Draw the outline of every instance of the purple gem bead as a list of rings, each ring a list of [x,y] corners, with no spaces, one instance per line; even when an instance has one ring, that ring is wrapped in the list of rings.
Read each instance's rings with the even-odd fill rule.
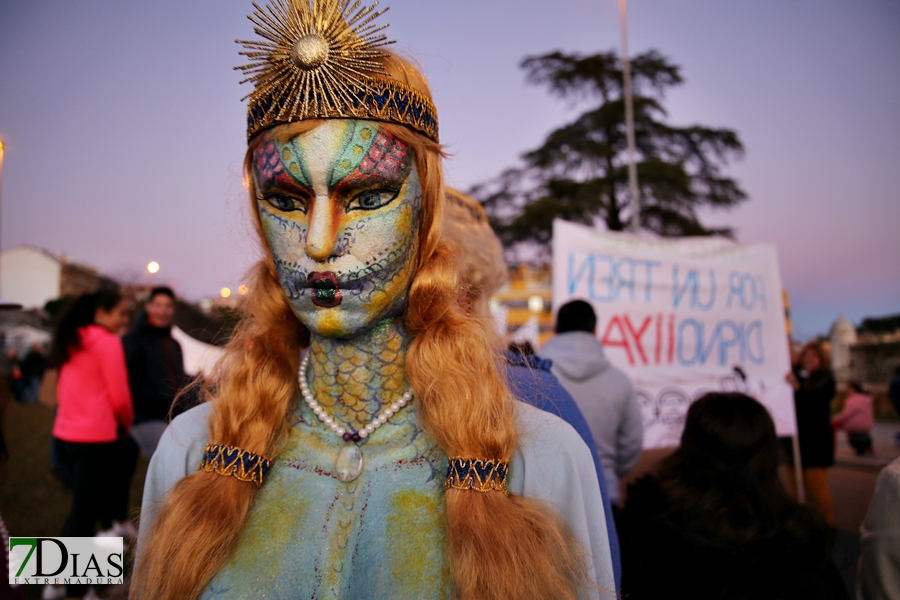
[[[351,438],[353,442],[358,442],[362,439],[358,432],[354,432],[351,437]]]
[[[343,437],[344,441],[350,442],[353,437],[354,434],[348,433],[350,432],[345,432],[342,437]]]

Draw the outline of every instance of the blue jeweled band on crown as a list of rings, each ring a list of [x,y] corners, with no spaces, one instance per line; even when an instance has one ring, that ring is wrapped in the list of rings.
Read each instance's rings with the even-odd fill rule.
[[[451,488],[465,490],[469,489],[481,492],[496,491],[509,495],[506,484],[509,467],[509,461],[486,459],[469,459],[461,457],[449,457],[448,468],[445,488]]]
[[[207,444],[198,470],[202,470],[226,476],[233,476],[242,481],[255,482],[259,487],[263,482],[264,478],[271,467],[272,461],[262,456],[230,446],[215,444]]]
[[[248,105],[247,134],[248,140],[264,129],[281,124],[301,120],[320,118],[356,118],[397,123],[407,126],[433,140],[438,142],[438,123],[435,107],[425,95],[397,81],[373,77],[365,86],[347,84],[342,96],[317,90],[308,92],[309,96],[298,100],[296,95],[289,95],[289,90],[275,89],[273,95],[252,95]]]

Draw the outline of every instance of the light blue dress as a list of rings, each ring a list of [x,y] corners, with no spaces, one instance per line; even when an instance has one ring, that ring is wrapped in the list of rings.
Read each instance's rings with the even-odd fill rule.
[[[447,466],[447,456],[423,434],[416,422],[415,403],[409,405],[359,445],[365,458],[363,472],[351,482],[342,482],[334,476],[334,458],[346,442],[319,423],[305,403],[299,403],[284,451],[279,454],[258,494],[231,557],[212,580],[200,598],[354,598],[450,598],[450,581],[444,553],[446,543],[442,490]],[[573,428],[556,416],[516,402],[517,423],[522,445],[511,460],[508,488],[512,493],[549,501],[581,541],[590,560],[589,571],[599,590],[586,590],[585,598],[613,597],[614,584],[605,516],[597,478],[589,450]],[[179,479],[196,471],[208,439],[206,424],[212,405],[205,403],[174,419],[151,461],[144,490],[141,531],[147,531],[159,501]]]

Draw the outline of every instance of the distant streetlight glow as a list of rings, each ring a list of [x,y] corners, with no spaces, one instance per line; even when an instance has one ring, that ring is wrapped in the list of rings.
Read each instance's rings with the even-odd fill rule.
[[[2,207],[2,183],[3,163],[4,151],[5,147],[3,142],[4,141],[0,140],[0,207]]]
[[[230,297],[231,293],[231,291],[228,287],[224,287],[220,290],[220,294],[222,298],[226,298]]]
[[[618,0],[622,45],[623,89],[623,98],[625,106],[627,151],[628,151],[629,200],[631,215],[631,233],[638,233],[640,228],[640,208],[639,189],[637,176],[636,153],[636,147],[634,127],[632,87],[627,31],[627,0]]]
[[[240,295],[245,295],[248,293],[249,289],[247,285],[242,284],[238,286],[238,291]]]
[[[0,207],[2,207],[2,184],[3,162],[5,146],[2,140],[0,140]],[[2,223],[2,220],[0,220],[0,223]]]
[[[160,269],[160,267],[159,263],[155,261],[152,261],[148,263],[147,267],[147,271],[152,274],[153,274],[157,273]]]

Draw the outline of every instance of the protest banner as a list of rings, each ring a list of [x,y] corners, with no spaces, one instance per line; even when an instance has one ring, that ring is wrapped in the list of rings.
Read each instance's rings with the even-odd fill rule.
[[[792,390],[784,378],[790,367],[782,292],[775,247],[771,244],[740,244],[721,238],[659,238],[596,230],[587,226],[556,220],[553,227],[553,313],[564,303],[577,298],[591,302],[598,316],[597,333],[609,360],[631,377],[644,418],[644,448],[677,447],[687,409],[692,401],[709,391],[739,391],[755,397],[768,408],[780,436],[794,436],[796,429]]]

